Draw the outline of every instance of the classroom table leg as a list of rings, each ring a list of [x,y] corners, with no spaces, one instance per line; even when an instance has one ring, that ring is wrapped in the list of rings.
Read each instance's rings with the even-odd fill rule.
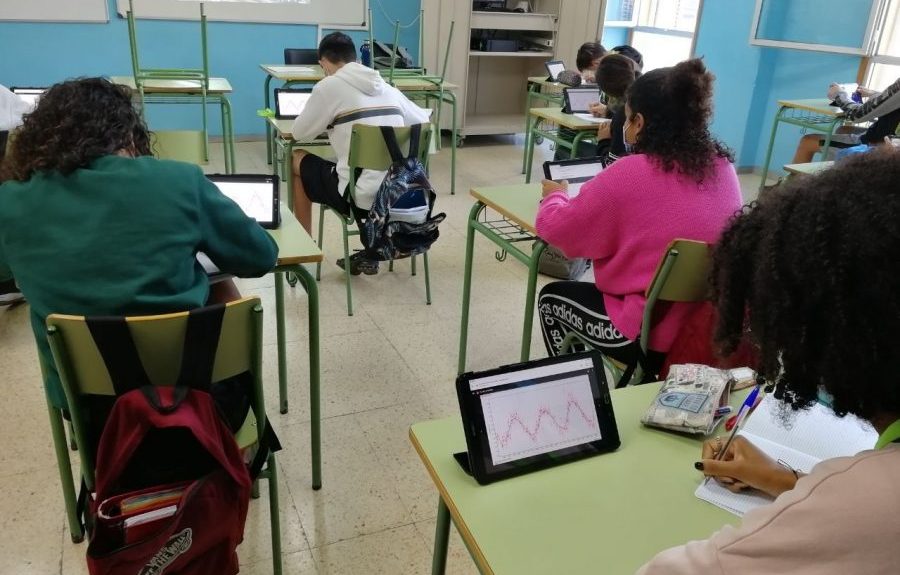
[[[432,575],[443,575],[446,570],[446,564],[449,540],[449,531],[451,519],[448,508],[441,497],[439,498],[433,555],[432,570]]]
[[[297,277],[302,284],[308,296],[310,367],[310,405],[312,488],[316,490],[320,489],[322,484],[321,461],[321,423],[320,400],[320,366],[319,315],[319,301],[317,284],[315,279],[303,265],[298,265],[293,268]]]
[[[222,113],[223,135],[223,144],[225,155],[226,173],[232,174],[237,172],[232,112],[230,102],[227,97],[223,95],[220,102]]]
[[[533,83],[529,83],[528,89],[526,92],[526,103],[525,110],[526,114],[525,129],[525,145],[527,148],[528,140],[530,121],[530,110],[532,106],[534,90],[537,85]],[[522,175],[526,173],[527,165],[527,161],[526,157],[523,157]]]
[[[578,157],[577,154],[578,148],[581,142],[591,136],[593,134],[589,131],[578,131],[572,141],[570,151],[570,159],[575,159]]]
[[[539,118],[529,113],[528,116],[528,130],[526,135],[525,150],[525,159],[524,164],[525,182],[530,184],[532,168],[535,143],[535,137],[534,132]]]
[[[834,130],[840,118],[831,124],[830,128],[825,134],[825,139],[822,147],[821,148],[821,160],[824,161],[828,158],[827,157],[833,135]]]
[[[288,399],[286,353],[284,309],[284,271],[275,271],[276,322],[276,328],[278,363],[279,393],[279,405],[280,413],[285,414],[288,412]]]
[[[455,195],[456,173],[456,162],[458,143],[457,110],[457,100],[455,94],[451,92],[446,92],[448,100],[451,106],[451,111],[452,115],[451,124],[452,128],[451,133],[452,140],[451,145],[451,195]]]
[[[266,123],[267,163],[272,165],[272,154],[273,150],[271,136],[272,138],[272,128],[267,120]],[[272,78],[271,74],[267,74],[264,83],[264,109],[269,109],[271,104],[270,101],[270,86]]]
[[[467,227],[467,233],[463,285],[460,336],[458,358],[458,374],[465,373],[467,348],[467,336],[469,321],[472,270],[473,262],[475,228],[473,224],[477,221],[478,216],[484,210],[485,205],[477,201],[470,211]]]
[[[529,263],[529,274],[527,287],[521,349],[520,358],[522,362],[529,360],[531,343],[533,320],[535,306],[536,284],[540,257],[546,247],[546,243],[538,239],[533,246],[532,251],[531,259]]]
[[[787,108],[782,106],[777,113],[774,120],[768,146],[763,166],[760,186],[759,190],[762,191],[766,184],[770,164],[774,146],[775,139],[780,121],[783,114]]]

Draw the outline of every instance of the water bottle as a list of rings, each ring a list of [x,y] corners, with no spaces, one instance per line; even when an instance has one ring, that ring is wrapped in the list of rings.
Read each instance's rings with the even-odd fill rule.
[[[365,66],[371,67],[371,46],[369,41],[365,40],[362,44],[360,48],[361,63]]]

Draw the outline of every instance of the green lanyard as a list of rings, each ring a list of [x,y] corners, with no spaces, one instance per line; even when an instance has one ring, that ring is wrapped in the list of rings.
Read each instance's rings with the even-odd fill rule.
[[[879,449],[883,448],[891,443],[900,442],[900,420],[897,420],[887,428],[885,430],[879,437],[878,441],[876,443],[875,448]]]

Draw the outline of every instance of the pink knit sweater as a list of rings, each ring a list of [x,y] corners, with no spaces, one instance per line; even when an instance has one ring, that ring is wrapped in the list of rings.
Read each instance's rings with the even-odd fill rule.
[[[542,203],[535,222],[538,235],[570,257],[592,258],[596,286],[603,294],[607,312],[615,327],[630,340],[638,338],[645,301],[644,293],[666,248],[673,239],[689,239],[715,243],[728,220],[741,205],[741,192],[734,168],[725,158],[717,159],[711,172],[701,184],[676,172],[664,172],[648,155],[638,154],[620,159],[583,186],[578,196],[570,199],[565,192],[552,193]],[[662,313],[651,331],[650,349],[663,352],[669,350],[683,322],[695,308],[694,304],[663,304]]]

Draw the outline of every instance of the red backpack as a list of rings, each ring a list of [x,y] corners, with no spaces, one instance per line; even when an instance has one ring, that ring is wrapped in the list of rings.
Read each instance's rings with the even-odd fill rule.
[[[189,314],[181,371],[175,387],[153,387],[144,371],[124,318],[88,318],[88,326],[108,368],[117,396],[100,435],[95,465],[96,491],[88,504],[87,524],[91,535],[86,557],[91,575],[232,575],[240,571],[235,550],[242,540],[251,489],[251,476],[258,473],[270,448],[263,444],[248,469],[225,419],[242,421],[240,414],[228,416],[210,394],[212,366],[225,306],[214,306]],[[271,436],[273,448],[277,450],[277,439]]]

